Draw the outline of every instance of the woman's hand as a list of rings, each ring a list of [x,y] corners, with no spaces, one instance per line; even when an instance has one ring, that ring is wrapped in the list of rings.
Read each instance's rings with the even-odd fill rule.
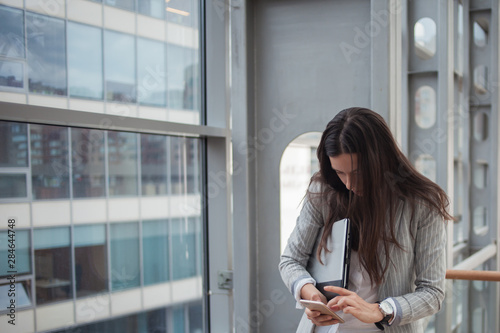
[[[340,294],[331,300],[326,304],[334,311],[343,311],[343,313],[350,314],[365,323],[375,323],[382,320],[383,316],[379,309],[378,304],[374,303],[369,303],[357,295],[356,293],[340,287],[326,286],[324,290]]]
[[[321,312],[312,310],[306,308],[305,312],[309,320],[310,320],[317,326],[327,326],[336,324],[340,321],[334,320],[332,316],[328,315],[321,314]],[[320,301],[325,304],[327,304],[326,297],[312,284],[305,284],[302,288],[300,292],[302,299]]]

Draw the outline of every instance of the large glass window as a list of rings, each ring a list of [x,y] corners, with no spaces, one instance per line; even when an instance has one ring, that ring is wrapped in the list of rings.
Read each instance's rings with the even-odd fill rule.
[[[107,250],[106,245],[106,232],[105,225],[88,225],[84,226],[74,226],[74,233],[75,261],[75,273],[76,293],[77,297],[82,297],[106,291],[108,290]]]
[[[168,98],[167,107],[174,109],[180,109],[199,110],[199,101],[200,91],[199,86],[200,82],[198,54],[197,50],[179,46],[172,44],[167,44],[167,66],[168,70],[167,83]]]
[[[24,16],[22,10],[1,6],[0,7],[0,56],[4,56],[10,58],[16,58],[25,59],[24,29]],[[24,88],[24,72],[23,63],[15,61],[9,61],[1,59],[0,62],[0,86],[14,88]]]
[[[35,284],[37,304],[43,304],[72,298],[71,258],[70,243],[70,232],[69,227],[59,227],[55,228],[34,229],[35,270],[36,280]]]
[[[169,280],[169,257],[168,224],[166,220],[162,220],[158,221],[153,221],[143,222],[143,265],[144,285],[148,285],[156,283],[164,282]]]
[[[0,86],[8,87],[13,88],[24,88],[24,71],[23,64],[18,62],[8,61],[0,61]]]
[[[172,242],[172,276],[174,280],[177,280],[192,277],[197,275],[197,258],[199,257],[197,252],[199,249],[197,239],[198,239],[197,234],[200,230],[197,219],[174,219],[171,226],[172,234],[171,238]]]
[[[166,80],[165,57],[165,44],[156,41],[139,38],[137,42],[138,78],[138,99],[139,103],[157,106],[166,106]]]
[[[168,21],[186,26],[197,27],[199,20],[199,11],[198,6],[199,2],[195,0],[169,0],[167,3],[166,13],[166,17]],[[224,10],[225,3],[221,2],[220,4],[216,3],[212,4],[219,10]],[[222,8],[217,8],[217,6],[222,6]]]
[[[164,18],[165,10],[165,3],[167,3],[163,0],[140,0],[142,1],[138,1],[138,12],[145,15],[157,18],[162,19]]]
[[[15,230],[15,234],[10,233],[10,235],[15,235],[9,237],[8,231],[4,231],[0,232],[0,257],[4,262],[0,267],[0,279],[11,274],[7,272],[14,270],[17,272],[16,275],[22,275],[31,273],[30,239],[29,230]],[[15,261],[13,269],[7,265],[9,256],[9,250],[13,247],[9,247],[9,244],[15,244]]]
[[[69,168],[68,145],[68,128],[63,127],[42,125],[30,124],[32,188],[34,199],[46,199],[69,198]]]
[[[28,153],[27,124],[23,123],[10,122],[0,121],[0,167],[28,167]]]
[[[51,95],[67,95],[66,70],[66,49],[65,24],[63,20],[37,14],[26,12],[27,38],[27,51],[29,86],[30,92]]]
[[[72,22],[68,22],[68,69],[69,93],[71,97],[89,98],[96,99],[103,99],[103,72],[102,49],[102,30],[98,28]]]
[[[26,168],[28,164],[27,125],[23,123],[7,122],[0,121],[0,168],[18,168],[22,167]],[[0,172],[0,198],[26,198],[28,194],[27,191],[27,172],[22,172],[18,169],[14,169],[16,172]]]
[[[105,174],[104,131],[78,128],[72,128],[71,133],[72,143],[71,147],[72,155],[72,169],[73,191],[73,197],[78,198],[101,197],[105,196]]]
[[[105,4],[116,7],[131,11],[134,11],[135,9],[135,0],[105,0]],[[139,2],[141,1],[143,0],[139,0]]]
[[[137,152],[137,135],[134,133],[108,131],[108,150],[109,172],[109,196],[116,196],[137,195],[138,191],[137,186],[138,169]]]
[[[28,194],[27,193],[27,181],[25,173],[2,173],[0,176],[0,198],[26,198]]]
[[[142,195],[146,196],[159,195],[167,195],[167,137],[160,135],[141,134],[141,163],[142,185]]]
[[[24,35],[24,22],[23,11],[19,9],[16,9],[4,6],[0,6],[0,55],[13,58],[25,58]]]
[[[110,236],[111,258],[111,268],[112,290],[121,290],[139,286],[140,282],[139,253],[140,255],[139,242],[139,232],[138,223],[117,223],[110,226]]]
[[[105,79],[106,85],[106,99],[110,101],[135,102],[136,100],[135,94],[136,80],[135,40],[133,36],[111,31],[105,31],[104,38]]]

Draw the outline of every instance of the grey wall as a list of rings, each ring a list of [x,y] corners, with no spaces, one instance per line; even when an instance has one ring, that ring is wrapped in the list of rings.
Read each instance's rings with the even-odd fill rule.
[[[270,332],[293,332],[303,311],[296,309],[290,293],[285,287],[278,272],[280,249],[280,238],[279,165],[281,156],[287,144],[300,134],[311,131],[323,131],[328,121],[341,109],[351,106],[370,106],[371,83],[371,51],[370,38],[366,31],[370,21],[370,1],[365,0],[347,1],[293,1],[274,0],[270,1],[256,1],[253,6],[253,49],[249,48],[250,75],[254,74],[254,85],[249,97],[254,103],[255,123],[256,222],[257,294],[252,303],[254,307],[250,317],[251,331]]]

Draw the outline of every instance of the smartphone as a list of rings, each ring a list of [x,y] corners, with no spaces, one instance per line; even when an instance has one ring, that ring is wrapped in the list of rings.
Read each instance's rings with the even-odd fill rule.
[[[323,314],[332,316],[334,320],[335,319],[337,320],[341,323],[344,323],[345,321],[322,302],[318,301],[306,300],[302,299],[301,298],[300,303],[311,310],[319,311]]]

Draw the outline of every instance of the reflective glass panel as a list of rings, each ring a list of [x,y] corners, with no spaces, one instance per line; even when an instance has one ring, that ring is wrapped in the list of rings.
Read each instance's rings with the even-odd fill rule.
[[[109,101],[118,101],[131,103],[136,101],[135,93],[136,77],[135,41],[133,36],[111,31],[105,31],[104,36],[104,55],[105,73],[106,99]]]
[[[475,165],[474,166],[474,183],[477,188],[482,189],[486,188],[486,187],[488,183],[488,165],[486,162],[482,161],[476,161]]]
[[[199,70],[198,52],[197,50],[179,46],[172,44],[167,44],[167,66],[168,70],[167,77],[167,91],[168,93],[167,106],[172,109],[195,110],[199,110],[200,81]]]
[[[171,186],[173,194],[199,193],[200,162],[199,151],[199,140],[194,138],[172,137],[171,136],[170,141]]]
[[[170,137],[170,168],[171,186],[171,190],[172,194],[181,194],[186,193],[186,175],[184,165],[185,167],[186,151],[185,142],[185,138],[177,137]]]
[[[8,57],[19,58],[25,58],[24,35],[24,20],[23,11],[19,9],[16,9],[4,6],[0,6],[0,55]]]
[[[109,196],[115,196],[138,195],[138,181],[137,148],[137,135],[134,133],[108,131],[108,153],[109,175]]]
[[[10,275],[9,270],[15,270],[17,275],[19,275],[31,273],[31,263],[30,232],[27,230],[15,230],[15,238],[9,237],[8,231],[0,231],[0,258],[3,258],[4,262],[0,267],[0,279]],[[9,256],[9,249],[13,246],[10,244],[15,244],[15,265],[13,268],[7,265]]]
[[[166,13],[166,17],[168,21],[179,24],[192,27],[198,27],[199,23],[199,2],[195,0],[169,0],[167,3]],[[213,5],[215,9],[222,15],[227,10],[226,6],[228,6],[223,2],[219,2],[221,3],[214,2]]]
[[[309,184],[312,175],[319,170],[319,163],[316,154],[316,150],[321,138],[321,133],[317,132],[308,132],[299,136],[289,143],[283,152],[280,163],[280,230],[281,254],[287,243],[287,241],[295,225],[295,221],[299,215],[302,206],[304,194]]]
[[[108,290],[107,250],[106,243],[106,230],[105,225],[88,225],[84,226],[74,226],[74,233],[75,261],[75,273],[76,293],[77,297],[82,297],[106,291]]]
[[[8,87],[13,88],[24,88],[24,73],[23,64],[18,62],[6,61],[0,61],[0,86]]]
[[[135,0],[105,0],[104,3],[108,5],[113,6],[127,10],[132,11],[136,10],[135,9]],[[138,0],[141,1],[143,0]]]
[[[138,2],[138,9],[139,13],[149,16],[161,19],[163,19],[165,14],[165,7],[166,1],[162,0],[141,0],[139,1]]]
[[[473,22],[473,37],[475,45],[479,47],[484,47],[487,45],[488,41],[488,21],[484,19],[481,19]]]
[[[137,56],[138,64],[137,68],[138,72],[138,101],[142,104],[158,106],[166,106],[166,80],[165,57],[165,44],[155,41],[139,38],[137,41]]]
[[[68,145],[68,129],[64,127],[30,124],[32,189],[33,199],[46,199],[69,198],[69,168]]]
[[[436,51],[436,24],[431,18],[425,17],[417,21],[414,27],[414,43],[416,55],[420,58],[424,60],[430,59],[435,55]]]
[[[155,195],[167,195],[167,137],[160,135],[141,134],[141,163],[142,185],[142,195],[148,196]]]
[[[479,235],[483,235],[487,234],[489,228],[488,227],[488,211],[487,207],[483,206],[479,206],[474,209],[473,214],[473,227],[474,233],[478,234]]]
[[[176,332],[184,332],[186,331],[185,326],[185,322],[186,320],[185,315],[185,311],[184,307],[176,307],[172,310],[173,324],[173,331]]]
[[[149,221],[143,222],[143,264],[144,284],[147,285],[168,281],[169,279],[169,242],[168,223],[164,219],[159,221]]]
[[[28,52],[27,56],[29,84],[29,91],[33,93],[37,93],[49,95],[67,95],[66,70],[66,47],[65,24],[63,20],[28,12],[26,14],[27,26],[27,48]]]
[[[193,305],[189,305],[188,309],[189,317],[189,332],[194,333],[202,333],[203,331],[203,311],[202,304],[191,304]]]
[[[76,97],[96,99],[103,99],[103,72],[102,49],[102,30],[98,28],[72,22],[68,22],[68,71],[69,93],[71,97]]]
[[[34,229],[35,271],[36,280],[35,284],[36,288],[36,296],[37,304],[44,304],[71,298],[72,292],[71,265],[70,236],[70,232],[68,227],[61,227],[57,228]]]
[[[172,276],[174,280],[182,279],[197,276],[197,260],[198,256],[197,251],[200,248],[197,245],[197,233],[200,229],[197,220],[193,219],[176,219],[172,221],[172,228],[171,226],[172,233],[171,237],[172,243]]]
[[[15,173],[3,174],[0,173],[0,198],[27,198],[27,175],[24,173],[18,173],[20,174]]]
[[[94,130],[78,128],[71,128],[72,150],[72,162],[73,198],[101,197],[105,196],[105,179],[104,132],[99,130]]]
[[[435,91],[432,87],[428,86],[422,86],[416,91],[415,96],[415,121],[418,126],[422,128],[430,128],[435,124],[436,120],[436,104],[437,104]]]
[[[479,112],[474,115],[473,122],[473,126],[474,124],[473,131],[474,137],[478,142],[485,141],[488,137],[488,115],[483,112]]]
[[[434,158],[430,155],[426,154],[421,154],[417,159],[415,163],[415,166],[418,171],[423,175],[431,180],[435,182],[436,180],[436,162]]]
[[[473,76],[474,90],[476,94],[480,95],[484,95],[488,92],[487,81],[487,67],[483,65],[480,65],[476,67],[475,66]]]
[[[14,282],[15,288],[15,307],[18,308],[27,307],[32,305],[31,286],[32,279],[27,280]],[[11,282],[8,282],[4,284],[0,284],[0,295],[7,295],[12,292]],[[0,308],[5,309],[12,305],[11,300],[13,298],[5,297],[0,297]],[[5,315],[3,317],[10,321],[11,319]],[[17,323],[14,320],[13,323]]]
[[[140,282],[139,253],[139,232],[138,223],[118,223],[110,225],[111,241],[110,245],[111,251],[111,269],[112,291],[126,289],[139,286]]]
[[[27,124],[23,123],[10,122],[0,121],[0,167],[28,167],[28,147],[27,128]]]
[[[186,185],[187,193],[195,194],[200,192],[200,163],[201,159],[199,155],[200,147],[200,140],[195,138],[185,138],[186,154]]]

